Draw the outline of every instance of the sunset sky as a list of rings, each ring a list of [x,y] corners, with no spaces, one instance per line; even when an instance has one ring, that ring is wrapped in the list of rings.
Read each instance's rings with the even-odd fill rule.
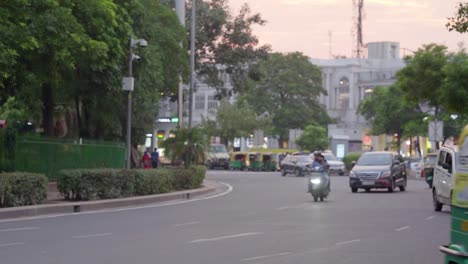
[[[351,0],[229,0],[230,6],[237,12],[243,3],[248,3],[254,12],[259,12],[267,22],[266,26],[254,28],[254,32],[259,38],[262,43],[271,44],[274,51],[285,52],[300,51],[313,58],[329,58],[329,31],[332,31],[332,54],[351,56],[352,46],[353,6]],[[400,42],[400,48],[415,50],[422,45],[433,42],[447,45],[449,50],[457,51],[459,42],[465,42],[465,47],[468,47],[468,33],[462,34],[455,32],[448,32],[445,26],[448,17],[453,16],[458,0],[364,0],[365,19],[363,24],[364,42],[387,41],[395,41]],[[409,54],[409,52],[401,50],[400,54]]]

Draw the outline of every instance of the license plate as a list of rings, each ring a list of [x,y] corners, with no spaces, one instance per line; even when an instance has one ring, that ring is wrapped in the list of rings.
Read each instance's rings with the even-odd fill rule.
[[[374,185],[374,181],[362,181],[362,185]]]

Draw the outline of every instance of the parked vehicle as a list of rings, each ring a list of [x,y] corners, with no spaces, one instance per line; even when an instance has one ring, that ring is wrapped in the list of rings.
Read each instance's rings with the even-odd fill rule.
[[[230,161],[229,166],[231,170],[245,170],[250,165],[249,162],[248,155],[250,155],[246,152],[232,152],[230,156]]]
[[[209,169],[212,169],[217,167],[221,167],[225,169],[229,169],[230,157],[228,152],[227,151],[225,146],[221,144],[211,144],[208,151],[205,153],[206,165]]]
[[[326,169],[320,166],[314,166],[308,174],[308,192],[312,195],[315,202],[317,202],[320,198],[320,202],[324,200],[324,198],[328,197],[330,190],[330,182],[328,174]]]
[[[444,205],[451,205],[451,199],[454,182],[455,177],[453,176],[457,173],[458,161],[458,155],[459,151],[457,146],[442,146],[438,152],[437,158],[437,162],[434,169],[434,174],[432,191],[433,195],[433,206],[435,211],[441,211]]]
[[[278,166],[279,160],[278,154],[270,153],[261,153],[261,157],[260,158],[263,164],[262,165],[262,170],[267,171],[276,171],[278,170]]]
[[[437,153],[429,153],[424,159],[424,166],[422,170],[421,171],[421,178],[425,178],[426,183],[429,185],[429,188],[432,188],[434,172],[434,168],[437,161]]]
[[[326,160],[330,167],[329,168],[329,174],[335,173],[341,176],[343,176],[345,172],[345,166],[344,162],[338,159],[331,153],[327,152],[323,152],[322,154]]]
[[[451,240],[449,245],[442,245],[439,250],[445,254],[445,264],[468,264],[468,126],[466,126],[460,138],[460,146],[461,148],[458,156],[457,172],[453,176],[454,182],[452,199],[451,202],[452,205],[451,210],[452,219],[451,230]],[[448,151],[446,155],[447,158]]]
[[[288,155],[282,162],[280,168],[281,174],[282,176],[286,176],[287,174],[292,173],[298,177],[303,176],[307,173],[311,171],[312,167],[313,160],[310,157],[302,155]]]
[[[360,157],[353,168],[350,173],[350,180],[349,182],[351,190],[354,194],[359,189],[364,189],[368,192],[372,189],[386,188],[389,192],[393,192],[398,186],[401,192],[406,190],[407,182],[406,167],[403,159],[399,154],[386,151],[380,152],[366,152]]]

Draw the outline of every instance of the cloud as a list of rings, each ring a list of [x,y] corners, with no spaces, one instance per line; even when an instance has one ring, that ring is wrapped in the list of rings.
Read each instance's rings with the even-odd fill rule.
[[[337,0],[281,0],[280,3],[282,5],[329,5],[336,4],[337,2]]]
[[[406,1],[386,0],[367,0],[363,2],[365,5],[368,4],[381,5],[395,7],[401,7],[420,8],[425,8],[429,7],[426,2],[420,1]]]

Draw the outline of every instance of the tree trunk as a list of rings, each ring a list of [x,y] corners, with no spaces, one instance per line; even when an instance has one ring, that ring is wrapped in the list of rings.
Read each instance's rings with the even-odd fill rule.
[[[412,137],[410,137],[410,145],[409,156],[411,157],[412,156],[413,144]]]
[[[79,105],[80,103],[78,95],[77,97],[76,95],[74,99],[75,101],[75,107],[77,123],[77,129],[79,137],[82,137],[82,123],[80,109]]]
[[[47,136],[53,137],[54,135],[54,104],[53,91],[52,87],[50,83],[43,83],[41,87],[42,93],[42,101],[43,105],[42,110],[42,125],[44,130],[44,134]]]
[[[417,142],[416,145],[416,149],[419,155],[419,157],[422,157],[421,149],[420,144],[420,140],[419,136],[417,136],[416,141]]]

